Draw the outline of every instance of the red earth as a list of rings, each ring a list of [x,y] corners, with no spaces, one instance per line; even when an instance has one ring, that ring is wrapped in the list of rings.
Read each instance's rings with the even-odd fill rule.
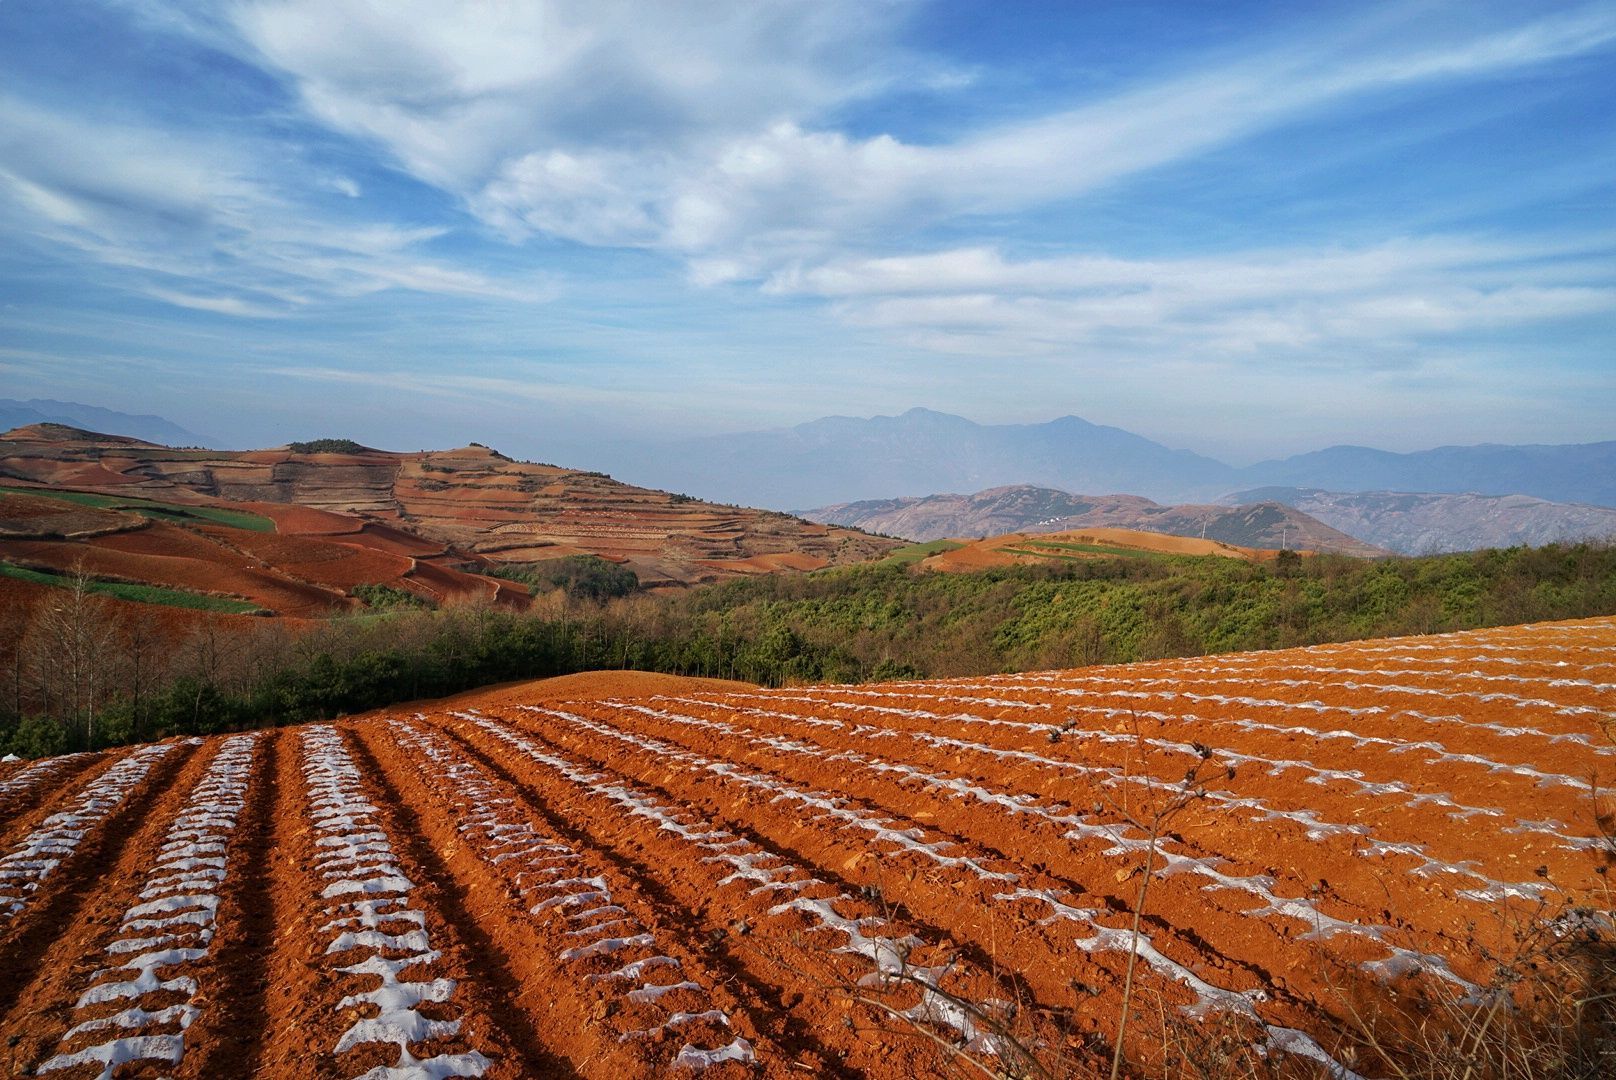
[[[1346,1034],[1348,1013],[1369,1001],[1486,999],[1495,961],[1522,920],[1609,919],[1602,869],[1613,856],[1590,791],[1616,774],[1616,618],[979,679],[779,689],[617,672],[506,686],[324,724],[47,760],[0,772],[0,1058],[11,1074],[97,1075],[100,1061],[126,1056],[117,1076],[355,1077],[375,1067],[418,1067],[410,1076],[933,1076],[950,1069],[1010,1072],[1025,1051],[1056,1072],[1104,1073],[1118,1026],[1130,953],[1138,958],[1126,1052],[1147,1071],[1166,1034],[1263,1048],[1269,1067],[1303,1075],[1384,1074]]]
[[[403,454],[362,448],[350,453],[297,453],[288,448],[241,452],[175,449],[51,425],[35,425],[0,434],[0,455],[14,480],[139,495],[152,499],[250,509],[274,520],[280,533],[326,537],[417,557],[458,552],[453,561],[528,562],[574,554],[590,554],[628,564],[648,587],[679,586],[762,572],[777,573],[856,563],[885,556],[900,542],[768,511],[711,504],[673,493],[635,487],[599,473],[513,460],[483,446]]]

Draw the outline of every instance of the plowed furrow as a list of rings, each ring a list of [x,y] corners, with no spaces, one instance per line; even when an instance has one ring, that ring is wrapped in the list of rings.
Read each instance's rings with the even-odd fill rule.
[[[1433,639],[1388,639],[1380,643],[1360,642],[1303,648],[1290,651],[1287,655],[1301,663],[1340,664],[1371,671],[1407,669],[1432,675],[1450,674],[1463,679],[1475,674],[1507,676],[1549,684],[1597,682],[1616,669],[1616,649],[1562,642],[1538,642],[1536,654],[1520,645],[1489,645],[1477,637],[1461,642],[1436,643]],[[1237,671],[1265,667],[1268,662],[1266,653],[1248,653],[1186,660],[1180,666],[1188,672]],[[1526,641],[1525,633],[1513,640]]]
[[[1288,809],[1275,803],[1296,803],[1295,792],[1271,780],[1272,792],[1244,785],[1239,794],[1217,788],[1217,772],[1199,787],[1204,803],[1182,828],[1187,833],[1215,827],[1215,854],[1281,878],[1291,867],[1298,888],[1317,885],[1304,869],[1322,861],[1331,863],[1330,894],[1371,913],[1413,889],[1422,907],[1434,889],[1462,906],[1453,921],[1463,923],[1476,916],[1475,904],[1487,907],[1511,898],[1533,902],[1550,896],[1553,888],[1547,881],[1498,880],[1481,871],[1481,863],[1455,853],[1441,826],[1422,831],[1423,822],[1350,808],[1351,823],[1324,816],[1316,809]],[[871,741],[902,762],[931,768],[934,775],[969,764],[972,780],[949,776],[940,782],[951,794],[995,803],[1017,820],[1048,818],[1049,806],[1039,806],[1039,796],[1059,795],[1058,812],[1068,840],[1088,840],[1116,847],[1113,819],[1105,816],[1107,805],[1128,798],[1131,789],[1171,786],[1174,774],[1143,774],[1135,761],[1119,767],[1059,756],[1069,739],[1051,743],[1046,729],[1038,739],[995,738],[995,728],[972,730],[972,739],[933,733],[958,725],[938,723],[913,729],[898,729],[770,709],[729,700],[655,699],[682,703],[688,708],[710,709],[715,717],[734,716],[787,735],[855,750]],[[1468,843],[1486,853],[1531,851],[1531,846],[1509,835],[1470,830]],[[1188,743],[1181,746],[1177,776],[1200,760],[1200,751]],[[1098,809],[1085,817],[1063,809],[1065,803]],[[1591,863],[1585,858],[1573,865],[1574,875],[1587,876]],[[1011,795],[989,795],[977,779]],[[1414,838],[1430,833],[1436,846]]]
[[[1288,1024],[1263,1020],[1253,1002],[1271,995],[1271,983],[1261,969],[1209,954],[1159,923],[1135,942],[1129,930],[1105,924],[1104,915],[1056,878],[1040,870],[1003,859],[863,801],[788,782],[773,773],[688,750],[568,712],[539,707],[531,713],[562,744],[595,760],[607,760],[633,778],[657,775],[670,792],[713,813],[726,828],[739,819],[732,810],[741,794],[747,822],[760,834],[789,843],[817,864],[847,866],[853,876],[963,940],[994,951],[994,959],[1023,974],[1040,1000],[1053,1001],[1069,990],[1072,971],[1087,971],[1086,982],[1108,995],[1120,992],[1123,952],[1137,951],[1188,1016],[1227,1014],[1246,1020],[1276,1048],[1303,1035]],[[1309,1018],[1284,1005],[1267,1007],[1292,1023]],[[1313,1052],[1325,1053],[1306,1039]]]
[[[482,1006],[480,989],[466,982],[471,965],[453,938],[424,872],[394,846],[399,830],[388,814],[384,794],[368,785],[341,732],[328,725],[313,725],[300,731],[293,770],[302,797],[297,802],[301,821],[290,857],[279,866],[277,888],[287,892],[282,933],[287,936],[268,1003],[271,1020],[259,1066],[261,1075],[340,1078],[365,1076],[512,1077],[524,1075],[520,1061]]]
[[[1576,719],[1596,712],[1599,700],[1616,690],[1616,685],[1580,677],[1533,678],[1516,674],[1469,671],[1458,665],[1443,669],[1385,666],[1354,666],[1348,661],[1308,663],[1292,657],[1279,664],[1262,662],[1247,656],[1244,662],[1153,677],[1143,672],[1132,678],[1122,671],[1016,676],[998,683],[996,689],[1051,688],[1105,692],[1121,687],[1147,691],[1184,687],[1202,693],[1229,692],[1231,688],[1254,686],[1275,697],[1303,703],[1317,700],[1319,690],[1336,699],[1345,691],[1356,696],[1456,698],[1460,704],[1530,711],[1551,717]]]
[[[0,862],[0,919],[15,920],[19,912],[29,905],[49,877],[64,863],[74,859],[87,836],[92,836],[108,817],[138,789],[156,764],[173,752],[175,744],[167,743],[139,748],[82,787],[64,805],[16,841]]]
[[[1214,724],[1239,731],[1248,720],[1310,737],[1313,732],[1348,734],[1396,754],[1410,753],[1484,768],[1489,776],[1520,776],[1539,786],[1585,787],[1589,758],[1612,758],[1616,751],[1587,720],[1574,725],[1578,730],[1548,730],[1534,725],[1541,717],[1514,717],[1506,724],[1451,712],[1431,712],[1380,703],[1373,696],[1349,697],[1332,704],[1315,700],[1286,700],[1268,695],[1266,685],[1253,680],[1238,681],[1238,692],[1196,689],[1186,680],[1172,680],[1170,690],[1138,689],[1140,684],[1092,691],[1066,685],[998,687],[983,696],[906,686],[903,692],[842,688],[824,693],[894,705],[907,701],[940,710],[980,707],[1062,723],[1073,713],[1114,715],[1132,712]],[[1183,710],[1180,701],[1190,702],[1196,716]]]
[[[147,815],[163,800],[169,783],[183,771],[198,740],[155,745],[137,749],[78,789],[63,805],[17,842],[0,866],[8,914],[0,915],[0,966],[15,977],[0,980],[0,1015],[8,1015],[38,972],[45,953],[70,936],[88,906],[102,897],[99,882],[113,880],[130,840],[149,825]]]
[[[630,783],[609,767],[577,761],[538,733],[468,713],[454,730],[522,774],[524,790],[587,832],[592,845],[624,854],[642,875],[654,869],[669,898],[715,929],[711,937],[806,1025],[830,1062],[859,1074],[933,1075],[944,1066],[935,1046],[906,1027],[921,1024],[953,1038],[967,1054],[990,1057],[1003,1050],[993,1031],[994,1002],[1017,996],[942,936],[844,883],[834,867],[809,867],[789,846],[766,843],[744,824],[723,828],[649,784]],[[1023,1017],[1016,1022],[1037,1034],[1042,1027]],[[856,996],[879,1002],[877,1007],[852,1003]],[[896,1022],[898,1038],[878,1036]]]
[[[187,1056],[173,1076],[200,1080],[227,1075],[255,1076],[263,1040],[270,962],[278,927],[271,873],[277,837],[275,814],[278,805],[280,757],[294,736],[284,732],[268,732],[258,738],[253,771],[230,845],[228,874],[220,884],[221,903],[216,913],[211,953],[212,973],[203,985],[208,1001],[186,1033]]]
[[[1326,703],[1347,696],[1358,698],[1375,697],[1400,707],[1421,707],[1429,703],[1461,705],[1469,716],[1507,721],[1524,715],[1576,729],[1602,713],[1597,704],[1527,695],[1501,690],[1470,690],[1448,685],[1418,685],[1378,676],[1330,678],[1304,677],[1295,666],[1286,664],[1282,672],[1268,671],[1245,678],[1206,675],[1178,680],[1177,684],[1194,693],[1220,694],[1237,687],[1255,687],[1274,700],[1303,708],[1324,698]],[[1126,686],[1128,690],[1111,690],[1139,697],[1166,697],[1173,690],[1136,689],[1132,680],[1084,676],[1023,682],[996,687],[1001,690],[1029,686],[1070,695],[1107,691],[1107,687]],[[1081,684],[1091,679],[1095,685],[1092,689]]]
[[[893,732],[861,731],[842,735],[818,722],[797,732],[758,731],[736,723],[631,703],[608,703],[590,711],[598,718],[699,749],[688,730],[713,732],[731,752],[753,762],[766,760],[773,771],[802,784],[822,783],[828,768],[835,771],[838,794],[858,796],[976,843],[998,858],[1034,858],[1072,892],[1106,897],[1107,906],[1122,910],[1133,900],[1129,880],[1152,850],[1147,832],[1119,816],[1120,805],[1108,815],[1086,813],[1026,790],[1003,786],[1003,768],[991,779],[950,772],[948,755],[908,741],[896,750],[921,749],[898,760],[873,752],[873,747],[892,748]],[[1400,936],[1365,909],[1335,902],[1323,906],[1308,894],[1307,881],[1292,881],[1282,893],[1262,865],[1238,865],[1218,852],[1198,848],[1181,835],[1162,836],[1154,847],[1159,908],[1197,911],[1197,936],[1224,956],[1262,958],[1290,947],[1299,963],[1323,970],[1358,961],[1371,976],[1422,972],[1474,994],[1476,987],[1457,978],[1443,957],[1396,943]],[[1310,868],[1329,856],[1301,844],[1277,862]],[[1330,942],[1353,946],[1348,953],[1326,959],[1308,953]],[[1083,802],[1083,790],[1063,793]],[[1102,793],[1090,789],[1089,805]],[[1350,859],[1350,849],[1332,853]]]
[[[0,985],[9,1000],[0,1020],[9,1060],[19,1072],[37,1065],[55,1053],[63,1033],[74,1024],[74,1006],[96,973],[107,967],[107,947],[128,908],[139,903],[144,876],[158,860],[166,831],[182,809],[189,792],[203,776],[213,756],[212,747],[193,754],[190,746],[182,744],[159,760],[161,783],[142,784],[106,828],[127,824],[127,833],[106,851],[95,854],[96,872],[70,891],[64,883],[83,871],[77,861],[109,838],[99,834],[86,840],[73,861],[48,879],[37,908],[31,905],[20,913],[17,920],[26,928],[16,945],[34,945],[33,960],[17,965],[15,979]],[[128,815],[127,806],[145,804],[137,819]]]
[[[1315,713],[1334,707],[1310,707],[1305,718],[1288,717],[1267,707],[1278,703],[1250,697],[1204,702],[1206,697],[1188,692],[1080,694],[1081,700],[1032,701],[992,698],[990,710],[959,711],[959,700],[939,695],[899,696],[859,690],[840,690],[816,695],[771,696],[766,700],[785,701],[935,722],[987,723],[1048,733],[1052,727],[1068,739],[1109,747],[1112,760],[1142,748],[1181,754],[1195,741],[1211,746],[1232,763],[1251,763],[1266,771],[1296,769],[1371,796],[1398,794],[1460,817],[1507,815],[1502,806],[1524,796],[1567,827],[1582,833],[1566,842],[1586,845],[1592,822],[1586,819],[1590,763],[1587,753],[1568,747],[1560,756],[1567,771],[1551,771],[1529,763],[1452,750],[1431,738],[1420,741],[1361,733],[1357,728],[1316,728]],[[1410,767],[1411,762],[1438,767],[1441,784],[1425,776],[1429,770]],[[1561,827],[1543,834],[1565,838],[1574,836]],[[1282,756],[1293,749],[1306,757]]]
[[[941,713],[919,708],[787,695],[730,695],[731,699],[779,702],[796,708],[809,703],[833,717],[879,722],[924,737],[933,730],[964,730],[1013,754],[1040,743],[1049,756],[1066,757],[1076,769],[1113,777],[1113,782],[1172,782],[1208,750],[1218,764],[1235,769],[1235,779],[1207,784],[1212,800],[1226,807],[1251,810],[1264,820],[1288,819],[1305,826],[1311,839],[1326,835],[1367,836],[1371,829],[1360,823],[1332,822],[1315,810],[1322,794],[1357,805],[1380,803],[1375,813],[1396,815],[1386,819],[1394,848],[1368,847],[1371,854],[1417,854],[1397,836],[1441,836],[1444,845],[1438,858],[1461,877],[1471,877],[1466,890],[1482,900],[1538,896],[1546,886],[1471,874],[1466,862],[1483,865],[1497,850],[1487,830],[1453,828],[1453,820],[1493,821],[1504,834],[1527,836],[1528,842],[1511,840],[1511,848],[1525,848],[1569,873],[1587,874],[1586,853],[1601,843],[1580,821],[1591,814],[1587,805],[1575,808],[1576,821],[1515,815],[1500,806],[1463,803],[1445,791],[1447,777],[1412,782],[1396,777],[1373,781],[1356,768],[1327,768],[1301,758],[1269,756],[1148,733],[1156,728],[1134,726],[1174,720],[1173,714],[1143,714],[1133,710],[1111,712],[1112,728],[1078,727],[960,712]]]
[[[54,1054],[37,1065],[36,1072],[109,1079],[116,1067],[124,1077],[172,1075],[185,1056],[187,1033],[213,990],[211,955],[222,891],[231,863],[230,846],[243,807],[258,735],[248,734],[225,739],[164,833],[154,858],[138,878],[140,887],[103,949],[99,967],[85,980]]]
[[[10,832],[21,816],[60,793],[63,787],[72,782],[74,778],[104,759],[104,755],[97,753],[81,753],[45,758],[27,763],[0,782],[0,837]]]
[[[481,923],[495,941],[514,983],[545,990],[522,995],[539,1028],[575,1069],[613,1076],[651,1076],[673,1067],[701,1071],[728,1063],[753,1063],[755,1042],[735,1033],[732,1015],[741,1015],[727,993],[721,1006],[700,964],[648,928],[655,920],[637,916],[638,899],[611,887],[605,870],[520,811],[512,794],[494,777],[434,730],[401,719],[361,730],[367,747],[419,817]]]

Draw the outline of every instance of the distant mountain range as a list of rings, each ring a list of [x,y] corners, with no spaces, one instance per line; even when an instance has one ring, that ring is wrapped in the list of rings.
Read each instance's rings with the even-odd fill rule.
[[[1616,506],[1616,441],[1558,446],[1471,445],[1400,454],[1346,445],[1239,468],[1185,450],[1174,450],[1130,432],[1068,416],[1040,424],[985,425],[923,408],[894,416],[825,418],[787,429],[698,438],[671,444],[633,469],[637,481],[732,502],[783,509],[950,491],[973,492],[1004,485],[1027,484],[1071,491],[1132,494],[1167,503],[1211,501],[1233,491],[1269,485],[1344,492],[1399,490],[1458,494],[1527,495],[1546,500]]]
[[[801,512],[809,520],[858,528],[919,541],[947,538],[984,537],[1013,533],[1055,533],[1089,528],[1134,530],[1217,541],[1245,548],[1330,551],[1359,556],[1382,556],[1388,553],[1335,529],[1308,514],[1275,501],[1262,501],[1240,506],[1204,505],[1164,506],[1134,495],[1082,496],[1032,485],[1011,485],[967,495],[948,494],[839,504]]]
[[[1388,492],[1332,492],[1313,489],[1266,487],[1231,494],[1224,501],[1234,504],[1273,500],[1295,508],[1336,529],[1388,550],[1408,555],[1521,545],[1536,546],[1562,541],[1616,538],[1616,509],[1582,504],[1557,503],[1522,495],[1490,496],[1485,495]]]
[[[822,418],[790,429],[698,438],[680,442],[641,464],[635,479],[726,501],[784,509],[866,499],[949,491],[975,491],[999,485],[1025,483],[1083,491],[1136,493],[1159,498],[1175,498],[1192,493],[1215,495],[1231,490],[1228,465],[1187,451],[1174,450],[1118,428],[1096,425],[1073,416],[1030,425],[981,425],[960,417],[918,408],[896,416]]]
[[[1616,507],[1616,440],[1588,444],[1452,446],[1401,454],[1354,446],[1339,446],[1255,465],[1238,472],[1258,481],[1250,486],[1283,486],[1339,492],[1409,492],[1496,495],[1526,495],[1549,501]]]
[[[213,446],[211,441],[156,415],[135,415],[77,403],[45,399],[17,400],[0,398],[0,431],[42,423],[58,424],[108,434],[125,436],[168,446]]]

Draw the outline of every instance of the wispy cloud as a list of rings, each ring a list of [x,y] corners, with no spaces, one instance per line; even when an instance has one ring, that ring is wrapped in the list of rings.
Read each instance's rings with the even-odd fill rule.
[[[588,243],[659,247],[697,259],[700,281],[765,274],[781,260],[840,249],[875,228],[906,232],[963,216],[1015,212],[1080,195],[1312,114],[1345,100],[1431,83],[1472,80],[1609,47],[1616,42],[1616,12],[1604,7],[1544,18],[1528,25],[1423,45],[1357,44],[1342,55],[1332,34],[1279,51],[1195,72],[1031,120],[988,128],[939,145],[916,145],[889,134],[860,138],[812,124],[815,101],[755,128],[727,125],[648,145],[548,140],[529,150],[514,142],[493,179],[466,193],[473,209],[513,233],[526,229]]]
[[[357,221],[328,214],[305,191],[298,173],[267,166],[263,147],[251,141],[147,126],[137,118],[104,119],[0,97],[0,221],[14,237],[28,236],[122,273],[116,280],[122,288],[189,310],[253,318],[287,315],[319,300],[360,296],[388,289],[528,303],[552,299],[556,286],[548,276],[534,271],[506,280],[427,255],[422,249],[447,231],[441,226],[405,226],[386,221]]]
[[[1209,257],[1143,260],[1096,256],[1011,260],[992,248],[967,248],[910,256],[842,260],[778,272],[764,286],[771,293],[813,295],[835,302],[843,316],[858,324],[886,328],[919,345],[959,353],[1082,355],[1086,348],[1131,346],[1145,356],[1195,357],[1264,356],[1276,366],[1310,354],[1381,356],[1432,337],[1468,334],[1616,311],[1616,274],[1609,259],[1616,238],[1601,235],[1573,243],[1425,238],[1343,250],[1259,250]]]

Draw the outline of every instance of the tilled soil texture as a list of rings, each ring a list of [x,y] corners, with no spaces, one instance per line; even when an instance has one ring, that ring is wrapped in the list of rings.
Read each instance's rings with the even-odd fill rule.
[[[1161,1075],[1170,1055],[1242,1047],[1274,1075],[1351,1077],[1392,1072],[1347,1031],[1376,1003],[1493,1004],[1498,961],[1531,926],[1566,940],[1610,926],[1606,871],[1616,852],[1595,818],[1600,792],[1616,772],[1616,618],[1273,652],[962,680],[768,690],[738,684],[624,676],[511,686],[328,724],[12,766],[0,782],[0,968],[13,976],[0,1005],[0,1037],[11,1073],[73,1076],[759,1076],[1104,1075],[1126,1009],[1125,1052],[1147,1075]]]

